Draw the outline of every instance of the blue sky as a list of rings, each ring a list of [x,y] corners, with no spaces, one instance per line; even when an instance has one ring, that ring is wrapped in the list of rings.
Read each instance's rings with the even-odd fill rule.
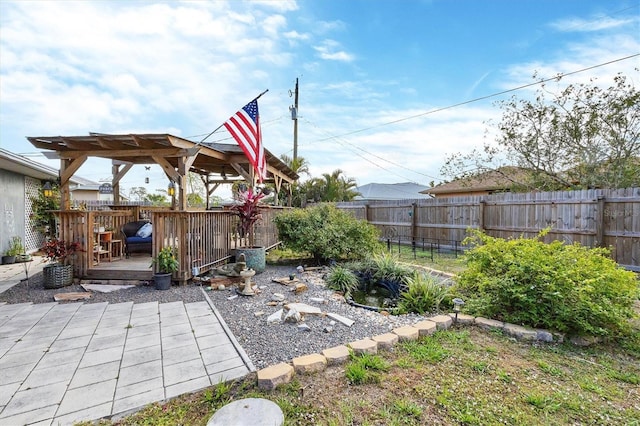
[[[532,94],[533,87],[452,108],[447,107],[531,83],[534,72],[543,78],[579,70],[640,53],[640,3],[636,0],[441,0],[347,0],[186,1],[182,2],[127,1],[0,1],[0,147],[57,167],[58,163],[44,159],[24,136],[83,135],[92,132],[115,133],[169,133],[198,141],[265,89],[270,89],[259,101],[265,147],[275,155],[292,154],[293,126],[289,111],[296,77],[300,84],[298,154],[308,160],[313,178],[340,169],[359,184],[441,181],[440,169],[448,155],[480,147],[493,131],[486,122],[500,120],[501,112],[493,102],[515,95],[524,99]],[[640,56],[562,78],[560,83],[548,84],[551,89],[596,78],[599,84],[610,86],[613,75],[622,72],[638,86]],[[167,180],[158,166],[148,172],[138,165],[124,178],[123,187],[146,186],[149,192],[166,188]],[[98,181],[110,178],[110,164],[102,160],[91,160],[78,171],[79,176]],[[222,130],[207,140],[232,142]],[[150,176],[152,182],[145,186],[143,177]]]

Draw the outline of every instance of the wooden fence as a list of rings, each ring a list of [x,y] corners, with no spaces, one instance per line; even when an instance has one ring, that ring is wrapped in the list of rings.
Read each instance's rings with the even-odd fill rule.
[[[543,241],[559,240],[569,243],[576,242],[589,247],[607,247],[611,249],[613,259],[626,268],[640,273],[640,187],[615,190],[590,190],[532,193],[504,193],[485,196],[470,196],[413,200],[339,203],[338,207],[352,212],[356,217],[370,222],[380,230],[382,238],[407,243],[437,242],[441,244],[460,242],[464,239],[468,228],[484,230],[488,235],[502,238],[533,237],[547,227],[550,231]]]

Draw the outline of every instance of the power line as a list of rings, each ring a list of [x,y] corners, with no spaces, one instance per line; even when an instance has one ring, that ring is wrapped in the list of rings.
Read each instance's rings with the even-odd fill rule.
[[[367,151],[360,147],[347,141],[346,139],[337,137],[330,138],[334,140],[342,146],[348,145],[367,154],[406,170],[410,172],[434,179],[438,179],[438,178],[416,171]],[[407,180],[411,182],[416,183],[415,181],[392,171],[384,167],[379,164],[347,147],[352,152],[356,155],[375,166],[389,173]],[[328,134],[329,133],[315,124],[304,118],[305,122],[313,126],[323,132]]]
[[[640,52],[636,54],[613,60],[574,71],[565,73],[560,73],[556,76],[543,79],[538,81],[502,91],[443,107],[431,110],[418,114],[402,118],[349,132],[339,135],[317,140],[313,142],[321,142],[334,138],[347,136],[398,123],[421,117],[461,106],[495,97],[547,82],[555,80],[559,80],[564,77],[576,74],[618,62],[640,56]]]

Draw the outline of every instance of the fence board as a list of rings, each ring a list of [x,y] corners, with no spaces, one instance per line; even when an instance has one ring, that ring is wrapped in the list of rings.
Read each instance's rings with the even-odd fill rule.
[[[567,243],[576,242],[589,247],[603,246],[612,249],[612,258],[628,269],[640,271],[640,187],[615,190],[589,189],[576,191],[540,192],[530,193],[503,193],[484,196],[470,196],[414,200],[359,202],[337,204],[339,208],[347,209],[360,219],[366,219],[365,212],[369,211],[368,221],[380,229],[382,238],[407,243],[422,241],[463,241],[468,228],[483,229],[491,236],[503,238],[534,237],[543,229],[550,228],[549,234],[542,239],[547,243],[557,239]],[[413,208],[414,223],[409,215]]]

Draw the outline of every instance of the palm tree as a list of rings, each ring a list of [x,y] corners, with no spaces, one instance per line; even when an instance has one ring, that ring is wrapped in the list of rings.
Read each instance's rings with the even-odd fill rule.
[[[344,201],[349,201],[359,194],[354,189],[357,185],[354,178],[342,176],[343,170],[337,169],[330,174],[323,174],[324,182],[323,201],[331,202]]]
[[[302,157],[298,157],[294,159],[283,153],[280,158],[285,164],[299,176],[303,174],[309,176],[309,163]],[[291,206],[293,205],[299,207],[302,205],[303,197],[300,196],[301,190],[300,184],[296,181],[291,184],[291,196],[288,194],[282,194],[283,198],[282,202],[286,202],[286,205]]]
[[[298,175],[304,174],[309,176],[309,164],[304,157],[298,157],[294,159],[285,154],[281,154],[280,158],[284,163]]]

